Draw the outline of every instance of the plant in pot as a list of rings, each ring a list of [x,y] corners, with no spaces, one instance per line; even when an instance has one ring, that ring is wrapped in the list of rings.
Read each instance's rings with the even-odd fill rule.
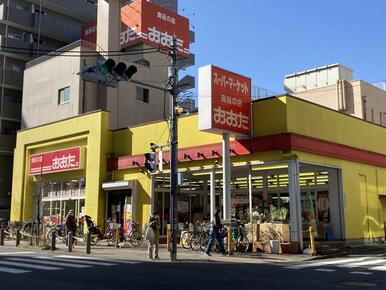
[[[278,217],[281,222],[284,223],[286,222],[288,211],[288,209],[284,207],[280,207],[282,208],[278,208],[277,211]]]

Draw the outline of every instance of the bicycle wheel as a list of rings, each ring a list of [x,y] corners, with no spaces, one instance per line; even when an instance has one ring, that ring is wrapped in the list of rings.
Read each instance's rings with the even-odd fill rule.
[[[249,241],[246,235],[240,235],[237,240],[236,245],[236,250],[243,253],[247,252],[249,248]]]
[[[191,241],[193,234],[192,232],[187,231],[181,236],[180,241],[180,243],[184,249],[190,249],[191,247]]]
[[[203,235],[197,234],[193,234],[193,236],[191,238],[190,242],[190,246],[193,251],[196,251],[200,250],[202,237],[201,236]]]
[[[139,247],[142,243],[142,234],[138,231],[133,231],[130,236],[129,240],[132,246],[137,247]]]
[[[114,231],[108,230],[110,231],[107,231],[105,235],[107,242],[107,243],[109,246],[113,246],[115,244],[116,238],[116,232]]]
[[[200,247],[201,251],[206,252],[210,237],[208,237],[210,236],[206,234],[204,235],[203,235],[201,240]],[[212,244],[211,251],[215,250],[217,246],[217,240],[215,240]]]

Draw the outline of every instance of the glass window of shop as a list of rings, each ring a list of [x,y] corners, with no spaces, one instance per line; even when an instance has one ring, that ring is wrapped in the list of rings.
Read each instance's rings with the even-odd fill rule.
[[[263,223],[281,223],[290,224],[290,205],[288,168],[284,165],[279,169],[267,169],[254,168],[250,171],[251,175],[251,184],[249,186],[248,169],[233,170],[231,181],[231,218],[240,220],[244,223],[250,223],[249,187],[252,189],[252,213],[254,217],[254,222]],[[341,212],[339,208],[339,191],[337,170],[324,168],[319,166],[301,164],[299,176],[302,226],[305,231],[312,225],[316,230],[316,238],[321,240],[337,238],[341,236],[340,220]],[[178,203],[178,215],[179,227],[186,227],[186,223],[193,223],[210,220],[210,183],[209,172],[194,172],[184,173],[184,178],[180,188]],[[154,194],[154,207],[161,212],[162,234],[166,234],[166,226],[169,222],[170,200],[170,187],[169,176],[157,175],[155,179]],[[222,208],[222,175],[219,171],[215,176],[215,208]]]
[[[44,222],[59,223],[63,223],[69,210],[73,210],[77,218],[83,215],[84,211],[85,197],[85,181],[83,177],[79,179],[51,180],[42,180],[40,185],[42,189],[42,219]]]

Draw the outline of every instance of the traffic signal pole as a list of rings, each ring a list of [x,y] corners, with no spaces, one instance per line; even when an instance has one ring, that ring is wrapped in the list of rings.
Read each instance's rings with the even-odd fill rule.
[[[171,53],[171,65],[169,69],[171,83],[170,98],[171,103],[170,126],[170,176],[171,184],[170,186],[171,210],[170,214],[171,218],[171,242],[170,257],[171,261],[177,261],[177,230],[178,214],[177,210],[178,194],[178,189],[177,191],[178,183],[178,179],[177,175],[178,169],[178,125],[176,111],[177,102],[178,94],[178,80],[177,57],[177,40],[175,35],[173,38],[173,43]]]

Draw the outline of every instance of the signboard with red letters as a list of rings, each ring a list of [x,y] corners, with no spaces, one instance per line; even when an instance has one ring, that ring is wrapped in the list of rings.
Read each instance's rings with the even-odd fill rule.
[[[78,170],[83,168],[83,162],[84,157],[82,153],[81,147],[74,147],[61,150],[54,151],[37,154],[30,155],[30,175],[36,175],[52,173],[74,170]]]
[[[251,79],[229,71],[211,65],[199,68],[198,82],[199,122],[199,129],[221,134],[227,132],[233,135],[250,135],[251,131]]]
[[[129,4],[121,7],[121,34],[120,39],[122,48],[129,47],[139,43],[146,43],[153,46],[166,48],[172,45],[173,34],[177,36],[178,53],[184,56],[189,56],[189,22],[188,18],[183,17],[172,11],[154,4],[145,0],[137,0]],[[92,22],[82,27],[81,32],[81,39],[95,43],[96,41],[96,22]]]

